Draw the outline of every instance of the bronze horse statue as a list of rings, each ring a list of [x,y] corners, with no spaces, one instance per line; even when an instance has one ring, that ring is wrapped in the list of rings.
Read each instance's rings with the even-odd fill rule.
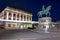
[[[44,5],[43,4],[42,11],[39,11],[38,14],[39,17],[43,17],[41,16],[45,14],[47,18],[48,13],[50,17],[50,12],[49,11],[51,10],[51,6],[49,6],[45,9]]]

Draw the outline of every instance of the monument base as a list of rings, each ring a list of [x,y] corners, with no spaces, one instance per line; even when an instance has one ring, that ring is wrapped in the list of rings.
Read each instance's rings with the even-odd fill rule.
[[[52,26],[52,22],[51,19],[52,21],[51,17],[42,17],[44,18],[39,18],[39,22],[38,27],[43,31],[46,33],[48,33],[49,28]]]

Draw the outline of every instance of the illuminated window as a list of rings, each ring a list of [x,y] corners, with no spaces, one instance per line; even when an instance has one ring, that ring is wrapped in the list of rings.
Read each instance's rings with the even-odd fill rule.
[[[8,27],[11,27],[11,24],[8,24]]]
[[[13,24],[13,27],[15,27],[15,24]]]

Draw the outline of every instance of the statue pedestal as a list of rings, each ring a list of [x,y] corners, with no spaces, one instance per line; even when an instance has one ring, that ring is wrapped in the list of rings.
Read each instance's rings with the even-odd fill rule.
[[[51,24],[52,21],[50,20],[52,20],[51,17],[41,17],[43,18],[39,18],[39,22],[38,27],[46,33],[48,33],[48,29],[50,28]]]

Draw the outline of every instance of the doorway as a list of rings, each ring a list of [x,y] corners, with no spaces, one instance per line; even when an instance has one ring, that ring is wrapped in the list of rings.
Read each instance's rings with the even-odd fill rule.
[[[24,26],[22,25],[21,24],[20,29],[24,29]]]

